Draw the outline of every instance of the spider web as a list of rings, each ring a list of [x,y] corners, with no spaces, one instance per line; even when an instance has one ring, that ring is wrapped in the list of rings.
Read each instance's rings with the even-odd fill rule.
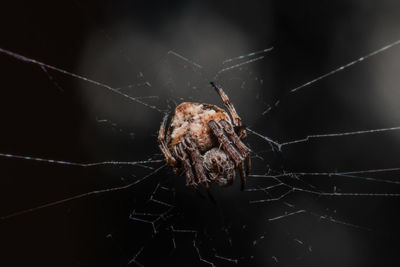
[[[380,243],[390,242],[398,237],[396,210],[400,194],[398,174],[400,170],[396,147],[400,127],[395,113],[380,120],[380,111],[390,108],[377,98],[369,99],[359,87],[375,80],[365,78],[371,72],[378,75],[380,67],[389,72],[390,59],[398,55],[400,41],[389,41],[383,37],[374,47],[354,46],[347,57],[307,74],[297,69],[298,75],[288,81],[275,81],[270,77],[292,76],[273,71],[283,55],[276,50],[288,48],[280,45],[279,40],[258,41],[255,50],[251,41],[231,24],[214,15],[209,22],[197,24],[193,9],[185,7],[182,17],[167,24],[168,38],[159,40],[138,31],[129,32],[124,24],[101,26],[88,7],[78,3],[71,10],[81,12],[80,19],[92,26],[86,31],[77,66],[69,68],[50,60],[36,59],[50,57],[54,52],[44,49],[45,56],[28,56],[11,47],[0,46],[2,65],[11,67],[5,72],[4,83],[23,96],[6,95],[18,102],[5,105],[5,110],[16,105],[24,110],[27,129],[9,127],[3,137],[1,160],[3,172],[1,202],[2,247],[11,257],[4,260],[15,267],[27,262],[43,262],[49,266],[56,258],[58,265],[176,266],[284,265],[319,265],[328,261],[333,265],[372,262],[367,255]],[[164,113],[171,113],[176,105],[183,101],[195,101],[223,105],[209,85],[210,80],[222,84],[249,130],[248,143],[253,152],[253,166],[244,193],[239,190],[238,182],[231,188],[212,188],[217,204],[213,204],[202,192],[194,192],[184,186],[184,178],[175,176],[166,164],[156,144],[157,131]],[[45,107],[45,112],[33,112],[33,123],[29,121],[29,103],[32,99]],[[392,262],[396,255],[384,250],[393,244],[389,243],[375,253]],[[188,38],[191,26],[200,26],[197,36],[191,36],[186,45],[180,44]],[[33,89],[22,89],[23,82],[14,79],[33,79]],[[35,146],[36,130],[45,135],[39,148]],[[15,257],[21,254],[29,255],[29,260]],[[78,31],[71,25],[72,38]],[[376,111],[364,113],[377,104]],[[51,251],[44,256],[40,250]],[[22,117],[14,112],[15,120]],[[53,112],[60,117],[47,116]],[[357,84],[356,79],[366,83]]]

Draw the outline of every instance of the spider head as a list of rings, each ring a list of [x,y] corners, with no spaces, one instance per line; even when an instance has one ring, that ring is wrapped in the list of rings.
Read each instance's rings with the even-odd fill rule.
[[[208,170],[210,180],[217,182],[221,186],[230,185],[233,181],[235,174],[235,168],[234,164],[223,150],[216,148],[212,148],[204,154],[203,159],[203,163],[204,167]]]

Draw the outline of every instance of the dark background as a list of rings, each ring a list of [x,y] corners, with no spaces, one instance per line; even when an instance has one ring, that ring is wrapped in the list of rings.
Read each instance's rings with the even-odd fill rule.
[[[303,138],[310,134],[333,133],[400,126],[398,73],[400,50],[396,47],[290,95],[291,89],[400,38],[399,4],[395,1],[241,1],[162,1],[22,2],[2,3],[0,11],[0,47],[115,87],[136,85],[123,91],[133,96],[158,96],[143,100],[162,109],[171,109],[182,100],[222,104],[208,83],[222,67],[222,60],[273,46],[274,50],[262,60],[220,75],[217,81],[223,86],[248,127],[281,142]],[[214,255],[237,259],[242,266],[398,266],[399,234],[398,197],[323,197],[295,192],[284,199],[295,207],[291,208],[282,201],[250,205],[248,201],[266,198],[262,193],[240,192],[238,183],[229,188],[213,188],[217,206],[184,186],[184,178],[175,176],[168,167],[137,185],[125,190],[91,196],[0,221],[0,261],[2,266],[125,266],[140,249],[145,247],[137,260],[145,266],[203,266],[193,245],[194,239],[203,258],[220,266],[235,265]],[[52,79],[38,66],[0,53],[0,113],[1,119],[0,152],[77,162],[94,162],[108,160],[134,161],[160,157],[156,137],[163,114],[86,82],[49,70]],[[87,192],[121,185],[137,180],[151,171],[141,167],[72,167],[15,159],[0,158],[0,216]],[[271,152],[268,143],[250,134],[247,143],[256,152],[252,174],[290,172],[347,171],[399,167],[399,134],[395,132],[322,139],[285,147],[281,153]],[[400,193],[398,185],[334,177],[303,177],[322,191],[332,192],[334,186],[341,192]],[[154,234],[150,224],[129,220],[131,212],[161,212],[148,200],[158,182],[173,190],[158,194],[157,198],[176,206],[157,226],[159,232]],[[167,53],[171,49],[203,66],[202,71]],[[272,222],[267,219],[304,208],[308,212]],[[268,180],[249,178],[248,188],[268,186]],[[372,174],[376,178],[397,180],[397,173]],[[265,115],[261,113],[278,99],[282,99],[280,106]],[[198,235],[173,233],[171,226],[175,229],[193,229]],[[358,227],[336,223],[318,216],[325,215]],[[285,192],[278,190],[272,193],[278,196]],[[152,87],[140,85],[147,81]],[[172,237],[177,242],[174,251]],[[101,123],[105,118],[112,123]]]

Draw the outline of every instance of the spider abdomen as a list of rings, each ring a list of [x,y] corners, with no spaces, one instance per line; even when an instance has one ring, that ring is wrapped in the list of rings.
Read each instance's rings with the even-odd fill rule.
[[[217,141],[211,132],[208,123],[211,120],[220,121],[224,119],[230,122],[230,118],[224,110],[214,105],[191,102],[184,102],[177,106],[176,108],[168,130],[167,141],[169,147],[171,148],[180,142],[182,136],[189,134],[196,144],[200,152],[204,153],[213,147],[217,146]]]
[[[224,151],[218,148],[212,148],[205,153],[203,158],[204,158],[203,162],[204,166],[209,172],[209,176],[210,180],[217,182],[221,186],[229,185],[233,182],[235,175],[235,167],[232,161]]]

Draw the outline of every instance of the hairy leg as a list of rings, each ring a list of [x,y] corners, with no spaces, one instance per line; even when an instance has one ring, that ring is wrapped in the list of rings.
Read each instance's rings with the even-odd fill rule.
[[[242,121],[235,109],[233,105],[230,101],[228,97],[221,87],[217,86],[213,81],[209,83],[213,86],[220,96],[225,106],[228,110],[230,115],[231,115],[232,119],[235,129],[238,133],[241,139],[245,138],[247,134],[245,129],[242,125]]]
[[[243,191],[245,184],[245,179],[246,175],[243,166],[243,159],[245,156],[247,160],[250,156],[250,150],[244,145],[233,131],[232,127],[229,127],[224,131],[225,127],[223,125],[223,120],[219,123],[213,120],[212,119],[209,123],[210,128],[217,137],[219,141],[222,145],[230,157],[234,160],[235,164],[238,168],[242,183],[241,188]],[[238,148],[241,153],[232,145],[237,143],[240,144]],[[234,137],[230,139],[237,139],[235,143],[235,140],[230,141],[227,135]],[[228,134],[225,136],[225,131]],[[231,125],[228,123],[229,126]]]
[[[186,135],[185,135],[181,137],[181,141],[183,144],[186,150],[189,154],[192,160],[193,165],[196,173],[197,178],[202,185],[206,188],[208,188],[208,180],[203,166],[203,162],[199,151],[196,144],[195,143],[187,133]]]
[[[196,184],[195,179],[190,162],[189,157],[185,151],[183,146],[182,143],[180,143],[174,146],[175,153],[180,160],[181,160],[186,177],[186,185],[192,187],[192,188],[196,188],[197,186],[197,182]]]
[[[166,114],[163,119],[162,123],[159,130],[158,140],[159,146],[164,155],[166,159],[168,164],[173,167],[175,167],[177,166],[177,162],[176,160],[167,146],[165,142],[165,130],[168,117],[168,114]]]
[[[230,138],[237,148],[242,157],[246,159],[246,175],[248,175],[251,167],[251,163],[250,154],[251,150],[243,143],[235,132],[231,124],[225,120],[221,120],[219,123],[221,124],[228,136]]]
[[[236,168],[241,163],[243,159],[239,152],[236,149],[229,140],[224,131],[221,125],[217,122],[213,120],[210,120],[208,124],[210,128],[214,134],[217,138],[219,142],[223,147],[227,154],[232,158],[235,163]]]

